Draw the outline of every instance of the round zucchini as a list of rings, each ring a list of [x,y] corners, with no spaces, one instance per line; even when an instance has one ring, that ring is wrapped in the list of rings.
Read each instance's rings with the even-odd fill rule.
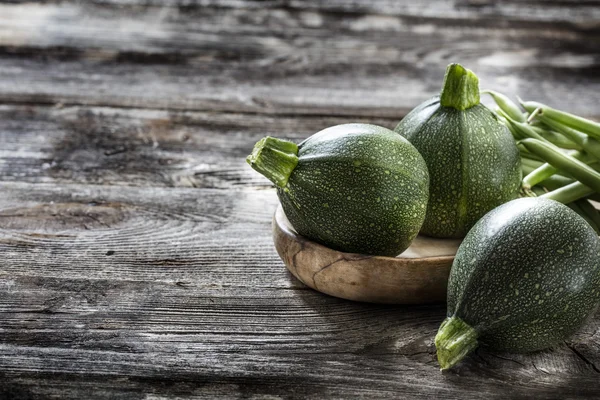
[[[427,163],[430,176],[430,195],[426,218],[421,231],[425,235],[437,237],[462,238],[478,219],[494,208],[517,197],[521,179],[520,156],[512,135],[490,110],[480,103],[478,78],[470,71],[457,64],[452,64],[447,68],[442,94],[423,103],[410,112],[394,130],[407,138],[419,151]]]
[[[287,217],[298,233],[331,248],[347,252],[377,255],[395,256],[403,252],[417,235],[425,217],[429,186],[427,167],[419,152],[405,139],[388,129],[369,124],[345,124],[328,128],[313,135],[299,145],[283,140],[267,137],[258,142],[247,160],[252,167],[275,183],[280,201]]]
[[[600,299],[600,241],[596,233],[586,221],[568,207],[556,201],[542,198],[522,198],[504,204],[484,216],[467,235],[459,248],[450,273],[447,297],[448,316],[442,324],[435,339],[438,357],[442,369],[451,368],[480,343],[497,350],[520,352],[528,352],[547,348],[565,339],[577,330],[595,309]]]

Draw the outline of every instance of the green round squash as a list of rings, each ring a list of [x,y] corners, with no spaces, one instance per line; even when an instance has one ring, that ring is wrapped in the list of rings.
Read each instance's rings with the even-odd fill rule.
[[[369,124],[345,124],[328,128],[313,135],[299,145],[283,140],[267,137],[258,142],[252,154],[247,159],[251,166],[275,183],[280,201],[287,217],[298,233],[331,248],[346,252],[392,256],[398,255],[406,249],[417,235],[425,217],[429,186],[427,167],[419,152],[405,139],[388,129]]]
[[[511,133],[495,116],[492,112],[479,102],[478,79],[473,73],[457,64],[448,66],[442,93],[416,107],[394,129],[409,140],[418,150],[426,161],[430,176],[430,196],[426,218],[421,231],[425,235],[436,237],[462,238],[478,220],[489,211],[500,205],[517,197],[521,179],[520,155]]]
[[[528,352],[544,349],[556,344],[572,335],[595,310],[600,299],[600,241],[594,229],[581,217],[568,207],[556,201],[542,198],[522,198],[507,203],[495,209],[482,218],[467,235],[459,248],[450,273],[447,298],[447,319],[442,323],[435,340],[441,369],[451,368],[479,344],[501,351]]]

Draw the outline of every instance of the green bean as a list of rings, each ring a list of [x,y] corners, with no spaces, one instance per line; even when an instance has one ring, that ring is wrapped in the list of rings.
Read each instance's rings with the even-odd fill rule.
[[[534,120],[529,122],[529,125],[533,127],[539,127],[546,128],[542,122],[538,119],[534,119]]]
[[[536,132],[536,130],[526,123],[523,123],[516,121],[509,116],[505,116],[508,122],[518,134],[522,138],[531,138],[536,139],[542,141],[548,141]]]
[[[541,114],[541,108],[537,108],[532,112],[530,113],[526,121],[528,124],[532,124],[531,123],[540,112]]]
[[[595,192],[594,190],[586,186],[580,182],[574,182],[570,184],[554,190],[543,195],[538,197],[546,198],[558,201],[564,204],[568,204],[572,202],[588,196]]]
[[[547,178],[543,181],[538,184],[544,187],[551,191],[562,187],[574,182],[573,179],[560,174],[560,170],[559,172]],[[522,171],[524,176],[532,172],[537,169],[530,166],[522,165]]]
[[[536,109],[540,109],[539,114],[543,115],[559,123],[582,132],[597,139],[600,139],[600,123],[583,118],[576,115],[555,109],[541,103],[530,101],[525,102],[519,99],[521,106],[531,113],[535,112]]]
[[[532,129],[546,140],[564,149],[581,150],[583,149],[582,145],[576,143],[564,135],[548,128],[549,127],[535,126],[530,124],[530,128]],[[594,139],[588,138],[591,140],[596,140]]]
[[[600,193],[600,173],[596,171],[584,163],[564,153],[557,147],[549,142],[545,142],[534,139],[524,139],[519,143],[533,153],[541,157],[545,161],[554,167],[565,172],[570,176],[593,189],[593,190]]]
[[[574,180],[568,177],[559,174],[555,174],[542,182],[538,185],[546,188],[549,192],[566,186],[575,182]],[[591,200],[598,201],[600,202],[600,194],[595,192],[585,197]]]
[[[543,181],[549,177],[557,173],[558,169],[547,163],[545,163],[527,175],[523,180],[522,184],[525,189],[529,189]],[[590,157],[586,154],[579,151],[574,151],[569,154],[570,156],[587,164],[590,164],[596,162],[596,159]]]
[[[596,202],[600,202],[600,194],[598,193],[594,193],[586,197],[587,199],[592,200]]]
[[[544,161],[538,156],[532,153],[527,149],[523,146],[518,146],[518,143],[522,140],[527,138],[523,138],[518,140],[517,139],[517,147],[520,153],[521,159],[526,159],[539,162],[541,163],[538,166],[544,163]]]
[[[509,120],[510,117],[503,110],[497,107],[494,111],[499,120],[508,128],[512,135],[515,140],[519,140],[524,138],[518,132],[511,124]]]
[[[539,186],[545,187],[548,191],[553,191],[573,183],[575,182],[574,180],[565,176],[558,174],[556,174],[541,182]],[[587,196],[586,198],[592,200],[600,202],[600,194],[595,192]]]
[[[538,197],[543,195],[547,193],[547,192],[544,187],[538,186],[534,186],[536,187],[531,188],[530,192],[535,196],[531,196],[534,197]]]
[[[483,94],[488,94],[491,96],[502,111],[513,119],[519,122],[526,122],[526,119],[518,105],[513,102],[506,96],[501,93],[495,91],[489,90],[485,90],[480,93]]]
[[[565,136],[572,141],[577,144],[589,154],[599,160],[600,160],[600,141],[595,139],[575,130],[561,124],[553,120],[542,114],[543,115],[538,116],[540,120],[553,129]]]
[[[535,170],[537,168],[533,168],[529,166],[522,164],[521,163],[522,176],[526,176]]]
[[[541,158],[534,154],[530,152],[523,146],[517,146],[518,148],[520,152],[521,160],[527,160],[532,161],[537,163],[537,166],[544,164],[544,160],[541,159]],[[518,145],[519,141],[517,144]]]
[[[533,170],[539,168],[542,164],[543,166],[544,162],[537,160],[531,159],[526,157],[522,157],[521,160],[521,161],[522,166],[525,166],[532,169]]]
[[[520,193],[520,197],[539,197],[543,195],[547,192],[544,187],[538,186],[534,186],[533,188],[527,189],[521,188]]]
[[[549,164],[546,163],[531,172],[524,177],[522,182],[522,186],[525,190],[529,189],[543,181],[558,172],[558,170]]]
[[[540,185],[546,188],[550,191],[560,188],[575,182],[573,179],[559,174],[555,174],[541,182]]]

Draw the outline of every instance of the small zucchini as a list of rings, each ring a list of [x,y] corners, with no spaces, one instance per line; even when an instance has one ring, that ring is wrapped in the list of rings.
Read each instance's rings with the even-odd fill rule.
[[[405,250],[418,233],[425,217],[429,188],[428,170],[424,160],[414,146],[401,136],[383,127],[365,124],[345,124],[328,128],[315,134],[298,145],[288,141],[267,137],[258,142],[247,160],[251,167],[270,179],[277,186],[277,193],[285,213],[294,228],[302,235],[336,250],[374,255],[396,256]]]
[[[424,102],[409,113],[394,130],[408,139],[419,151],[428,165],[431,184],[427,215],[421,232],[429,236],[455,238],[463,237],[482,216],[497,206],[517,197],[521,180],[520,155],[510,131],[496,117],[490,110],[480,103],[478,79],[472,72],[457,64],[451,64],[447,70],[441,95]]]
[[[439,363],[442,369],[451,368],[480,344],[502,351],[529,352],[543,349],[556,344],[574,333],[594,311],[600,299],[600,241],[594,229],[581,217],[568,207],[556,201],[542,198],[521,198],[502,205],[484,216],[467,235],[459,248],[450,273],[447,298],[447,317],[440,327],[435,339]]]

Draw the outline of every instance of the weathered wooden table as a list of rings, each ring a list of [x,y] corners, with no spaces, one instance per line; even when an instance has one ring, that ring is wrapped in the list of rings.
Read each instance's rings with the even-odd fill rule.
[[[530,355],[500,354],[480,350],[452,372],[439,373],[432,340],[445,311],[444,305],[407,307],[360,304],[329,297],[310,290],[288,274],[272,246],[270,223],[277,200],[271,185],[243,162],[255,141],[268,134],[298,141],[329,125],[357,120],[392,127],[409,109],[438,91],[446,64],[459,61],[479,74],[482,86],[543,101],[591,117],[600,117],[600,1],[514,1],[270,0],[97,0],[77,1],[1,2],[0,14],[0,398],[121,399],[177,397],[244,398],[551,398],[600,397],[600,314],[572,339],[550,350]]]

